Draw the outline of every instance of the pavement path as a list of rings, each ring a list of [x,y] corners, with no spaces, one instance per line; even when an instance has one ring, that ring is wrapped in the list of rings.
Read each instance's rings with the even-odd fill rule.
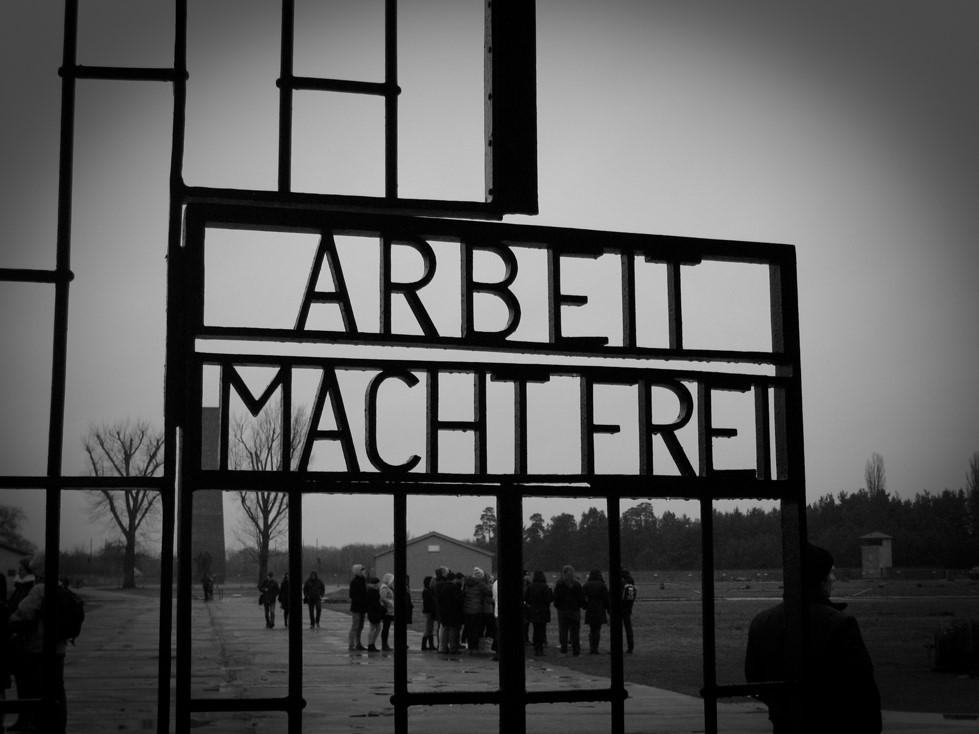
[[[75,648],[69,648],[66,669],[70,733],[156,731],[159,611],[156,598],[109,591],[82,589],[88,605],[86,624]],[[325,607],[319,629],[311,630],[303,618],[304,731],[379,734],[393,731],[393,654],[348,652],[347,644],[348,615]],[[275,629],[266,629],[256,593],[227,594],[209,603],[193,600],[193,697],[247,698],[285,695],[287,686],[287,634],[279,614]],[[498,667],[489,655],[444,655],[420,651],[420,634],[409,630],[408,676],[410,690],[492,690],[498,688]],[[703,702],[697,698],[646,686],[627,684],[626,731],[630,734],[685,734],[704,731]],[[601,703],[537,705],[527,708],[527,731],[545,734],[598,734],[609,731],[610,705]],[[500,731],[496,706],[411,707],[408,730],[425,734],[493,734]],[[231,734],[243,732],[286,732],[285,713],[248,713],[193,713],[191,722],[195,731]],[[527,689],[605,688],[609,681],[560,666],[559,654],[526,661]],[[885,711],[885,731],[907,734],[979,733],[979,721],[947,720],[936,714],[898,714]],[[771,731],[764,708],[756,703],[719,703],[719,731],[735,734],[763,734]],[[173,689],[171,683],[171,728],[173,732]]]

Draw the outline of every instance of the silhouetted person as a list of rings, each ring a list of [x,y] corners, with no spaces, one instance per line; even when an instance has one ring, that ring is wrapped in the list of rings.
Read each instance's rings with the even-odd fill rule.
[[[810,543],[806,550],[805,574],[803,580],[806,603],[805,617],[808,635],[804,655],[803,709],[801,715],[804,733],[878,734],[882,729],[880,695],[875,681],[872,662],[855,619],[841,610],[847,605],[830,602],[834,579],[832,554]],[[785,680],[785,613],[784,602],[758,614],[751,623],[745,661],[745,675],[749,682]],[[769,716],[776,734],[790,731],[791,719],[790,702],[786,695],[771,694],[762,698],[769,708]]]
[[[260,602],[263,606],[265,614],[266,628],[273,628],[275,625],[275,607],[279,590],[278,583],[275,581],[273,572],[269,572],[265,580],[263,580],[259,588],[260,592]]]
[[[546,641],[546,626],[551,620],[551,614],[550,607],[554,597],[552,589],[548,586],[545,575],[542,570],[537,570],[533,573],[532,582],[525,588],[524,597],[525,618],[532,624],[534,654],[538,656],[543,655]]]
[[[319,628],[322,609],[322,598],[325,593],[325,586],[322,580],[319,579],[316,571],[311,571],[309,576],[303,586],[303,591],[304,603],[309,606],[310,629]]]
[[[17,637],[24,650],[25,690],[19,697],[26,698],[41,698],[47,683],[47,676],[53,676],[51,687],[54,695],[53,708],[43,709],[32,719],[22,719],[14,725],[19,728],[52,734],[64,733],[67,722],[67,700],[64,681],[64,669],[66,649],[66,640],[56,640],[54,666],[45,669],[43,650],[46,632],[43,618],[44,582],[44,554],[37,554],[30,562],[30,570],[36,579],[29,592],[12,612],[9,618],[10,633]]]
[[[601,627],[608,623],[608,610],[610,605],[609,592],[600,570],[592,569],[583,588],[585,599],[585,622],[589,627],[589,654],[598,654],[601,636]]]
[[[368,585],[365,567],[361,564],[354,564],[351,569],[352,576],[349,586],[349,592],[351,620],[351,626],[348,636],[348,649],[351,651],[367,649],[362,645],[362,634],[366,615],[368,608],[367,589]]]
[[[585,605],[585,599],[582,587],[575,577],[574,569],[569,565],[562,567],[562,576],[554,586],[554,606],[557,612],[559,632],[559,640],[561,652],[566,654],[570,643],[573,655],[580,655],[580,636],[581,610]]]

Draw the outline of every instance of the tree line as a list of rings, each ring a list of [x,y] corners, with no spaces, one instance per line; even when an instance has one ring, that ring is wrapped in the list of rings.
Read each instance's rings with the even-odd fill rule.
[[[855,492],[823,496],[807,507],[807,528],[809,540],[830,550],[840,568],[861,566],[861,536],[877,531],[893,537],[893,563],[895,567],[968,568],[979,564],[979,451],[971,458],[965,489],[920,493],[910,500],[888,495],[882,457],[876,454],[867,462],[866,486]],[[657,516],[650,502],[643,502],[621,513],[620,529],[622,566],[632,569],[693,570],[701,568],[702,521],[668,511]],[[524,563],[527,568],[556,569],[567,563],[579,569],[609,568],[607,513],[592,506],[578,518],[569,513],[554,515],[548,522],[537,512],[524,529]],[[714,565],[719,570],[782,568],[780,510],[754,509],[713,512]],[[474,530],[473,543],[495,551],[496,519],[493,508],[487,506]]]

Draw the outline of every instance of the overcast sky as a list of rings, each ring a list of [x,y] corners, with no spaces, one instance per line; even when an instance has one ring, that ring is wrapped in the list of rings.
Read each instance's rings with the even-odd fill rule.
[[[979,447],[977,237],[979,233],[979,45],[979,9],[971,0],[791,3],[771,1],[583,2],[540,0],[537,13],[540,215],[504,221],[606,230],[784,243],[797,247],[800,287],[806,474],[809,499],[861,488],[865,463],[874,451],[884,457],[888,491],[902,497],[963,487],[969,458]],[[166,226],[172,92],[162,83],[80,82],[78,90],[69,369],[64,457],[65,472],[87,474],[81,444],[90,424],[139,416],[162,425]],[[203,185],[274,189],[279,14],[275,3],[191,2],[186,181]],[[402,7],[401,195],[482,199],[482,4],[444,1]],[[60,3],[4,3],[0,8],[0,161],[0,267],[54,267],[62,19]],[[2,403],[0,473],[45,473],[53,296],[45,285],[0,284]],[[328,106],[324,97],[296,96],[296,190],[379,195],[380,103],[363,97]],[[381,79],[379,3],[358,2],[325,23],[326,15],[298,2],[296,74]],[[79,64],[161,66],[173,64],[171,3],[99,3],[117,15],[99,15],[83,1]],[[388,501],[310,503],[304,530],[307,542],[330,545],[391,539]],[[485,500],[411,504],[408,530],[470,537]],[[85,522],[79,497],[65,497],[64,546],[99,544],[106,533]],[[40,543],[44,520],[39,495],[15,493],[28,512],[28,536]],[[589,505],[554,502],[527,506],[549,516]],[[693,503],[674,503],[674,512],[696,513]]]

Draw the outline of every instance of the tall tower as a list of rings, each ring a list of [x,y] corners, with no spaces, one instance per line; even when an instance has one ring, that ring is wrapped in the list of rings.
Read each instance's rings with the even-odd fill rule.
[[[210,558],[210,569],[216,584],[224,584],[226,568],[224,519],[223,514],[223,492],[219,490],[202,490],[193,493],[192,532],[192,556],[195,560],[202,554],[208,554]],[[218,407],[202,407],[202,468],[215,469],[219,467],[220,427],[220,415]]]

